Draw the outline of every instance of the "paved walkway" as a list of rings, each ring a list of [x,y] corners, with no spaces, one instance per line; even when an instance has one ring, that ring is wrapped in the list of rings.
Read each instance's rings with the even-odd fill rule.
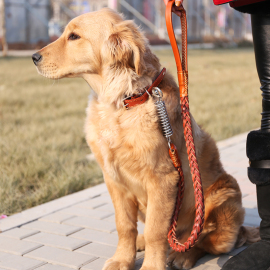
[[[15,270],[68,270],[72,269],[91,270],[101,270],[105,260],[114,254],[118,240],[114,218],[114,209],[105,184],[102,184],[64,197],[27,210],[9,217],[0,221],[0,270],[6,269]],[[248,161],[245,155],[245,146],[246,134],[242,134],[218,143],[221,155],[221,159],[227,171],[237,178],[243,194],[243,204],[246,209],[245,225],[258,226],[260,221],[256,207],[255,186],[250,183],[246,175]],[[227,259],[236,254],[244,248],[241,248],[219,256],[207,255],[198,261],[193,269],[200,270],[215,270],[220,269]],[[143,253],[137,253],[136,270],[140,269],[143,259]],[[138,223],[139,234],[143,232],[143,224]]]

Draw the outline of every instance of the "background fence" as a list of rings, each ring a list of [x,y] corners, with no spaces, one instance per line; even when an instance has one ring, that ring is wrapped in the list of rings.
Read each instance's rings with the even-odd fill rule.
[[[162,0],[60,0],[0,0],[1,5],[0,8],[3,8],[3,1],[5,1],[5,11],[0,14],[5,14],[6,26],[6,38],[9,45],[14,48],[21,48],[37,46],[42,46],[60,36],[65,25],[73,18],[86,12],[95,11],[108,6],[117,10],[123,13],[126,19],[132,19],[143,28],[151,43],[163,43],[167,39],[167,35],[164,16],[165,12],[165,6]],[[219,6],[214,6],[212,0],[186,0],[184,4],[187,10],[188,29],[188,39],[190,43],[203,43],[207,42],[224,43],[235,43],[252,39],[250,20],[250,15],[240,13],[234,10],[227,5]],[[174,20],[176,31],[180,32],[180,23],[179,18],[175,15]],[[0,39],[2,35],[2,25],[3,20],[1,18],[0,23]]]

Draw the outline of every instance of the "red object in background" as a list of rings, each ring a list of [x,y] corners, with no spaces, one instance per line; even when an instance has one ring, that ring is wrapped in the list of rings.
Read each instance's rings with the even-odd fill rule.
[[[213,0],[213,1],[215,5],[219,5],[223,4],[230,3],[230,6],[233,7],[237,7],[245,5],[247,5],[259,2],[266,1],[264,0]]]

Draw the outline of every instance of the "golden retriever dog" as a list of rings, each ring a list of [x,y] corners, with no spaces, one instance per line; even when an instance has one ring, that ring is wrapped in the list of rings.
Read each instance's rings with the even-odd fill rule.
[[[258,240],[258,230],[241,226],[244,219],[244,211],[241,201],[241,192],[235,179],[226,173],[221,164],[217,147],[210,135],[203,131],[192,118],[193,131],[198,161],[202,179],[205,201],[205,222],[203,232],[196,245],[187,253],[178,253],[169,249],[167,235],[175,205],[179,176],[169,156],[167,142],[163,135],[154,103],[154,98],[150,97],[145,103],[127,110],[122,102],[124,98],[138,93],[151,84],[154,78],[161,70],[159,59],[152,53],[144,36],[132,21],[126,21],[117,13],[109,9],[103,9],[99,11],[85,14],[72,20],[66,27],[60,38],[32,56],[40,74],[51,79],[82,77],[93,89],[87,110],[87,117],[85,125],[86,139],[103,172],[104,178],[114,205],[119,242],[114,256],[105,263],[103,270],[126,270],[133,269],[137,250],[145,250],[145,257],[141,270],[165,270],[166,262],[178,269],[191,269],[197,260],[207,253],[216,254],[227,253],[234,247]],[[167,73],[159,86],[162,91],[173,131],[172,141],[177,146],[185,177],[185,193],[178,221],[177,232],[178,239],[182,242],[186,241],[192,229],[195,215],[195,206],[192,181],[190,173],[183,131],[178,87],[172,75]],[[145,223],[144,235],[138,235],[137,227],[138,218]]]

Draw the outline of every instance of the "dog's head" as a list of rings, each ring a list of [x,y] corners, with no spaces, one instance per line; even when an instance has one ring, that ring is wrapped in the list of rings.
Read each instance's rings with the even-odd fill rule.
[[[58,79],[66,77],[79,77],[85,74],[97,74],[101,75],[105,67],[123,67],[132,69],[139,77],[143,74],[145,65],[143,59],[146,44],[143,36],[132,21],[124,21],[120,15],[107,8],[99,11],[85,14],[75,18],[67,25],[62,35],[54,42],[39,51],[32,56],[34,62],[37,67],[39,73],[44,76],[51,79]]]

